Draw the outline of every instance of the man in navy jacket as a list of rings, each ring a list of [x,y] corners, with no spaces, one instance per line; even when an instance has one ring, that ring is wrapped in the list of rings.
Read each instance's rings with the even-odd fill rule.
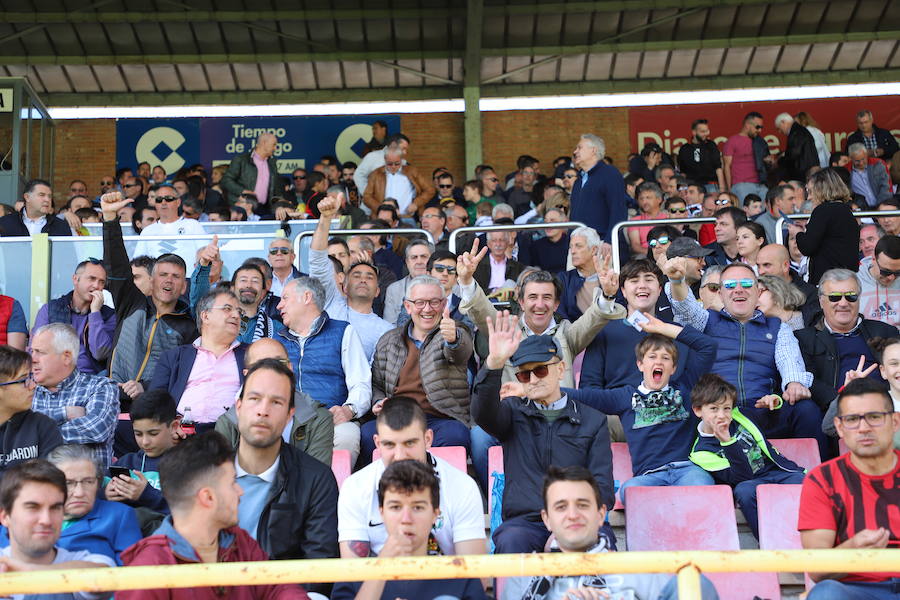
[[[53,199],[50,183],[41,179],[34,179],[27,182],[24,191],[24,206],[21,212],[0,218],[0,236],[7,237],[25,237],[40,233],[46,233],[52,236],[71,236],[72,232],[67,221],[57,218],[53,213]]]
[[[580,170],[572,191],[570,220],[581,222],[597,231],[606,244],[612,244],[611,236],[613,225],[627,219],[626,196],[623,177],[614,167],[604,162],[605,144],[602,139],[592,134],[583,134],[573,153],[574,164]]]

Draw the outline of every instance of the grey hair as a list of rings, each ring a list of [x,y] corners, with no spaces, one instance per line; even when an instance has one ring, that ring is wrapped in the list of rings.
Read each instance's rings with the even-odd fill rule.
[[[358,242],[359,249],[373,253],[375,252],[375,248],[374,244],[368,236],[362,235],[356,235],[349,238]]]
[[[403,151],[401,147],[397,145],[392,144],[385,148],[384,154],[385,158],[392,157],[403,157]]]
[[[195,314],[199,317],[202,313],[210,311],[215,305],[216,299],[221,296],[227,296],[238,304],[240,302],[236,294],[230,290],[222,288],[216,288],[207,292],[198,302],[195,309]]]
[[[856,115],[857,119],[866,117],[866,116],[870,117],[874,117],[871,111],[867,109],[863,109],[859,111],[858,111]]]
[[[52,345],[55,352],[59,354],[70,352],[74,363],[77,359],[80,349],[80,341],[78,335],[73,327],[69,324],[56,322],[58,323],[50,323],[39,328],[33,333],[32,340],[42,333],[47,332],[51,334],[53,339]]]
[[[47,460],[52,464],[58,467],[64,463],[84,460],[92,463],[95,467],[98,478],[103,477],[104,473],[103,467],[98,461],[91,448],[82,444],[64,444],[53,449],[47,456]]]
[[[425,239],[419,238],[410,241],[407,245],[405,249],[404,256],[405,260],[409,258],[410,251],[413,247],[422,245],[427,247],[429,251],[429,256],[434,253],[434,245],[430,242]]]
[[[500,202],[495,205],[492,210],[492,219],[495,219],[499,218],[501,212],[505,215],[514,215],[514,210],[510,205],[506,203]]]
[[[786,122],[793,122],[794,120],[793,116],[786,112],[784,112],[777,115],[774,122],[776,127],[780,125],[781,123]]]
[[[605,157],[605,144],[604,139],[594,134],[589,133],[585,133],[580,136],[580,138],[585,140],[596,149],[597,156],[600,161]]]
[[[331,185],[328,189],[327,187],[326,195],[335,196],[342,193],[346,195],[347,191],[345,186],[341,184]]]
[[[706,267],[701,278],[701,287],[706,284],[710,276],[715,275],[721,275],[722,271],[724,270],[724,266],[720,265],[711,265]]]
[[[325,307],[326,295],[325,290],[321,282],[315,278],[307,276],[301,276],[291,281],[299,293],[310,292],[317,309],[321,311]]]
[[[422,285],[432,285],[438,287],[443,295],[443,287],[440,281],[436,278],[429,275],[419,275],[410,279],[407,284],[405,294],[407,300],[414,287]]]
[[[589,247],[598,247],[602,243],[596,230],[590,227],[582,226],[573,230],[570,235],[570,240],[577,236],[583,237],[587,243]]]
[[[867,152],[865,145],[862,143],[854,143],[849,146],[847,153],[849,157],[860,152],[865,153]]]
[[[835,268],[827,271],[823,274],[819,282],[818,291],[819,296],[824,295],[823,291],[823,287],[826,282],[840,282],[853,280],[856,285],[857,291],[861,290],[860,283],[857,274],[847,269]]]
[[[791,283],[786,282],[779,277],[770,275],[761,275],[758,282],[767,289],[772,295],[777,305],[784,309],[792,311],[797,310],[804,305],[806,301],[806,296],[796,286]]]

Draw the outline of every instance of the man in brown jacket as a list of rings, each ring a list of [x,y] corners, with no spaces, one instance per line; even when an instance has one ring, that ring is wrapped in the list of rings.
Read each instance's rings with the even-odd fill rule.
[[[364,192],[363,201],[373,212],[384,202],[385,198],[395,198],[398,202],[401,216],[410,217],[417,213],[421,213],[429,199],[434,195],[435,191],[432,181],[418,172],[413,166],[403,163],[403,151],[398,147],[392,147],[385,150],[385,166],[374,170],[369,176],[367,186]]]
[[[451,318],[441,283],[429,275],[412,277],[408,285],[404,305],[412,320],[385,333],[377,344],[372,364],[373,412],[377,414],[385,401],[390,402],[390,397],[405,396],[414,399],[425,412],[428,426],[434,433],[433,446],[462,446],[469,448],[471,419],[469,409],[470,400],[467,376],[467,364],[473,352],[473,338],[468,329]],[[371,421],[361,427],[361,457],[369,458],[375,447],[372,436],[375,432],[375,422]]]

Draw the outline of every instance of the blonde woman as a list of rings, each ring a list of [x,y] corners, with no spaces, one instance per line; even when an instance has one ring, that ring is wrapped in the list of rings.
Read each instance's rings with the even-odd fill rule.
[[[777,317],[793,331],[804,328],[803,316],[800,309],[806,301],[805,295],[794,285],[784,281],[778,277],[769,275],[763,275],[758,278],[759,294],[757,308],[763,312],[767,317]]]

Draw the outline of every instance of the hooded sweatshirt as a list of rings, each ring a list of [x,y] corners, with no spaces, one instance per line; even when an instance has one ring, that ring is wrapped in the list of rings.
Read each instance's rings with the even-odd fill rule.
[[[889,287],[884,287],[872,275],[870,271],[874,258],[862,258],[857,276],[861,285],[860,306],[860,313],[867,319],[879,320],[900,327],[900,278],[895,278]]]

